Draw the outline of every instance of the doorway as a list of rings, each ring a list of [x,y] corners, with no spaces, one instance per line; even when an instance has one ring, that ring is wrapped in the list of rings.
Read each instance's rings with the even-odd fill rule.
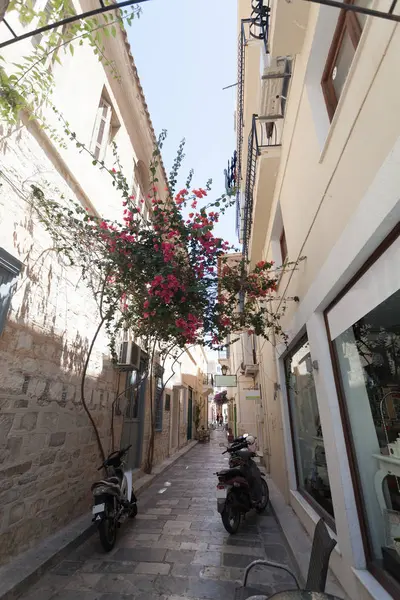
[[[126,372],[125,387],[126,391],[127,405],[125,413],[121,439],[121,447],[125,447],[132,444],[128,452],[126,461],[128,469],[136,469],[140,468],[142,455],[143,428],[144,420],[144,411],[147,383],[147,378],[145,378],[145,365],[141,363],[140,371],[134,369]]]
[[[188,403],[187,424],[187,439],[188,441],[192,439],[192,432],[193,410],[193,389],[189,387],[188,394]]]
[[[175,451],[179,445],[179,429],[180,425],[179,421],[180,409],[179,397],[180,391],[178,388],[174,387],[173,390],[172,402],[171,411],[171,452]]]

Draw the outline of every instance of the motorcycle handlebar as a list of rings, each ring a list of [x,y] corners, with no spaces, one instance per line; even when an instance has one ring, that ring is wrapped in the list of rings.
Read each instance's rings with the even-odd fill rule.
[[[128,450],[132,447],[132,443],[125,448],[120,450],[121,451],[116,451],[110,454],[100,467],[97,470],[99,471],[107,466],[108,466],[108,461],[112,455],[115,455],[115,457],[123,458],[121,457],[128,452]]]
[[[243,449],[247,447],[247,443],[245,442],[241,442],[243,443],[235,444],[226,450],[228,451],[227,452],[231,453],[241,449]]]

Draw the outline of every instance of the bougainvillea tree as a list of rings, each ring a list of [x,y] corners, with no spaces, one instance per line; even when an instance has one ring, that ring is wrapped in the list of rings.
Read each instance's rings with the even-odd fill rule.
[[[259,262],[252,271],[241,259],[233,265],[227,262],[226,253],[232,248],[228,242],[215,235],[214,228],[220,217],[234,201],[228,195],[209,202],[210,184],[204,188],[192,188],[190,177],[185,188],[176,192],[175,184],[182,155],[182,145],[171,173],[169,185],[160,190],[157,176],[162,135],[150,166],[152,178],[148,198],[134,197],[119,166],[117,151],[114,146],[114,168],[108,170],[103,163],[97,165],[108,171],[114,185],[121,193],[123,217],[120,221],[106,219],[92,213],[81,205],[65,198],[49,199],[43,190],[32,186],[33,204],[42,222],[51,234],[56,248],[68,258],[71,264],[79,268],[98,301],[100,320],[96,335],[104,324],[108,332],[112,356],[116,359],[116,345],[120,331],[129,329],[149,354],[149,373],[152,378],[155,355],[165,360],[168,355],[176,358],[189,345],[198,344],[212,348],[222,348],[229,334],[246,331],[268,338],[271,332],[281,336],[280,315],[272,310],[270,300],[274,298],[279,273],[269,262]],[[155,412],[153,408],[153,386],[150,385],[151,434],[145,470],[151,471],[154,448]],[[152,204],[149,217],[144,219],[142,212],[145,201]],[[66,133],[76,142],[75,135],[67,128]],[[82,400],[85,406],[83,379],[81,388]]]

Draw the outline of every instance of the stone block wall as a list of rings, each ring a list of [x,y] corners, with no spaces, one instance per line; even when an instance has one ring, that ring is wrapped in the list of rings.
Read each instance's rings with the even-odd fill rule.
[[[69,267],[52,250],[52,241],[43,229],[26,199],[30,183],[50,182],[52,198],[62,193],[68,198],[76,198],[61,173],[57,172],[38,143],[23,128],[16,139],[7,138],[2,147],[2,173],[0,199],[0,245],[23,263],[24,267],[18,280],[6,326],[0,334],[0,563],[35,544],[90,508],[91,502],[90,484],[98,477],[97,468],[101,462],[92,427],[82,406],[80,388],[82,367],[99,318],[92,294],[81,279],[81,274]],[[97,339],[89,366],[85,389],[87,401],[101,435],[107,453],[110,449],[111,406],[115,395],[115,372],[108,358],[107,339],[102,331]],[[115,440],[119,444],[122,419],[115,418]]]

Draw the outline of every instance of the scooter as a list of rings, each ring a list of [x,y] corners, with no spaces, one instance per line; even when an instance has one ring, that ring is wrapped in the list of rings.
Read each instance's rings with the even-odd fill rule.
[[[246,435],[235,439],[230,447],[222,453],[230,453],[229,469],[217,472],[218,479],[217,490],[217,508],[221,516],[223,525],[228,533],[233,534],[237,533],[242,517],[253,508],[260,513],[265,510],[269,502],[269,491],[264,472],[260,471],[253,459],[256,455],[256,441],[254,437]],[[261,500],[255,504],[251,496],[250,484],[248,478],[249,474],[260,481],[261,488],[260,493]]]
[[[131,445],[119,451],[112,452],[103,463],[98,470],[105,469],[106,473],[106,478],[95,482],[91,487],[94,499],[94,504],[92,510],[93,517],[92,521],[98,524],[100,541],[105,551],[108,552],[112,550],[116,541],[118,527],[128,518],[134,518],[137,514],[137,499],[134,493],[132,482],[132,470],[125,470],[123,460],[131,446]]]

